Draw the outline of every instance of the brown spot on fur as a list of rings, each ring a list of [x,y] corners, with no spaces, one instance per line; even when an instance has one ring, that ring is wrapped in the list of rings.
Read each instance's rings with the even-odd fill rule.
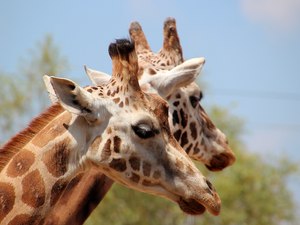
[[[184,113],[183,109],[180,109],[181,124],[183,128],[185,128],[187,124],[188,118],[186,113]]]
[[[30,206],[35,208],[39,207],[43,205],[45,201],[45,187],[44,182],[39,171],[35,170],[30,173],[26,175],[22,181],[23,194],[22,195],[22,201]]]
[[[155,170],[157,171],[154,171],[153,176],[154,179],[159,179],[161,176],[161,172],[159,170]]]
[[[175,97],[179,99],[180,97],[181,99],[181,96],[178,92],[178,95],[177,93]]]
[[[61,179],[57,181],[53,186],[51,190],[50,205],[51,206],[53,206],[57,201],[61,195],[68,183],[69,182],[64,179]]]
[[[110,96],[111,92],[111,90],[108,90],[107,92],[107,96]]]
[[[132,173],[130,179],[132,181],[136,183],[138,183],[140,179],[140,176],[138,174],[134,173]]]
[[[13,186],[9,184],[0,182],[0,223],[4,218],[12,209],[15,202],[15,195]]]
[[[93,90],[89,88],[89,89],[86,90],[90,93],[94,92],[93,91]]]
[[[115,98],[113,100],[117,105],[119,103],[120,99],[119,97]]]
[[[186,131],[182,134],[181,139],[181,143],[180,144],[183,148],[185,144],[186,145],[188,142],[187,136],[187,132]]]
[[[35,136],[32,140],[32,143],[37,146],[40,147],[42,147],[49,143],[53,138],[61,135],[67,130],[63,124],[69,124],[71,119],[71,117],[70,113],[66,112],[57,118],[53,120],[53,122],[46,126],[43,130],[40,135]]]
[[[124,105],[123,101],[122,103],[121,101],[119,104],[119,108],[120,106],[122,108]]]
[[[56,177],[59,177],[65,174],[68,168],[69,157],[71,152],[68,146],[70,142],[69,138],[65,140],[63,140],[54,145],[54,148],[48,151],[43,155],[42,160],[51,174]]]
[[[155,75],[156,73],[156,72],[153,68],[149,68],[148,71],[150,75]]]
[[[108,139],[105,144],[102,151],[101,155],[101,159],[103,160],[107,160],[111,155],[111,141],[112,140]]]
[[[139,170],[140,168],[140,158],[133,156],[131,158],[130,156],[129,162],[133,170]]]
[[[51,121],[61,113],[65,110],[60,106],[61,105],[55,104],[50,107],[43,113],[33,120],[32,121],[27,128],[20,132],[15,136],[1,148],[0,149],[1,158],[0,159],[0,169],[1,171],[4,167],[17,152],[25,146],[28,142],[32,140],[32,138],[44,128],[48,125],[50,121]]]
[[[7,171],[7,175],[11,177],[14,177],[21,176],[28,171],[31,166],[34,162],[34,160],[35,158],[33,153],[27,150],[23,150],[21,151],[15,155],[11,162],[8,166]]]
[[[190,151],[193,145],[194,144],[190,144],[185,150],[188,155]]]
[[[113,147],[114,152],[119,153],[120,151],[121,140],[118,136],[114,136],[113,140],[114,142],[114,149]]]
[[[172,119],[173,125],[174,126],[177,124],[179,124],[179,119],[178,115],[177,110],[175,110],[172,115]]]
[[[180,129],[175,132],[173,133],[175,134],[173,134],[176,140],[179,141],[181,136],[182,131]]]
[[[194,148],[193,154],[196,154],[200,152],[200,149],[198,147],[198,142],[197,142]],[[203,138],[202,139],[203,141]]]
[[[116,80],[112,80],[111,84],[113,87],[116,83]]]
[[[121,158],[120,159],[116,159],[114,158],[109,164],[110,167],[115,170],[120,172],[124,172],[125,171],[127,167],[126,164],[126,160]]]
[[[125,99],[125,105],[128,106],[129,104],[129,100],[127,96]]]
[[[94,90],[98,90],[98,88],[96,87],[90,87]]]
[[[179,101],[175,101],[174,103],[173,101],[173,105],[176,107],[181,103]]]
[[[8,225],[37,225],[41,224],[42,220],[41,216],[37,215],[20,214],[20,215],[15,216],[9,223]]]
[[[111,94],[112,97],[114,97],[116,93],[114,90]]]
[[[195,122],[191,122],[190,125],[190,129],[192,138],[195,140],[197,137],[197,132],[196,123]]]
[[[151,164],[149,162],[145,161],[143,161],[143,165],[142,166],[143,170],[143,174],[148,177],[150,176],[151,168]]]

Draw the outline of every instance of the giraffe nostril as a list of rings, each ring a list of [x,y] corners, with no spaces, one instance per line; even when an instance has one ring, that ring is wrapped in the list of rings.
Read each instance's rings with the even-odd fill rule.
[[[212,184],[208,179],[205,179],[206,183],[208,187],[208,192],[213,195],[213,192],[215,192],[215,189]]]

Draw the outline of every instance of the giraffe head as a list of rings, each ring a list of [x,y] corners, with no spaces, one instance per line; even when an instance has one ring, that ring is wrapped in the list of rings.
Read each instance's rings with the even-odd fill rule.
[[[226,137],[213,123],[206,113],[200,103],[202,96],[202,92],[194,80],[189,79],[189,83],[183,83],[179,86],[176,79],[167,79],[172,82],[167,85],[175,88],[162,89],[159,85],[160,81],[152,82],[152,79],[157,80],[156,76],[166,79],[165,75],[169,75],[173,68],[184,62],[183,59],[181,46],[177,31],[175,18],[167,18],[164,24],[164,41],[163,48],[156,54],[152,53],[151,59],[140,56],[143,53],[138,53],[140,66],[143,72],[140,78],[140,84],[146,82],[152,86],[149,90],[155,91],[168,101],[170,108],[169,112],[172,116],[169,117],[170,126],[175,137],[188,154],[194,159],[203,162],[209,170],[218,171],[223,169],[228,166],[232,165],[235,160],[235,156],[230,148]],[[178,76],[175,72],[172,76]],[[150,60],[152,66],[148,63]],[[143,42],[147,42],[146,38]],[[169,73],[165,73],[166,69]],[[165,90],[169,91],[167,94]]]
[[[192,158],[205,164],[208,169],[212,171],[219,171],[233,164],[235,160],[235,156],[233,152],[230,148],[226,136],[213,123],[199,102],[203,96],[200,88],[194,81],[205,62],[204,58],[192,59],[184,62],[182,56],[182,51],[177,32],[175,19],[169,17],[164,24],[164,45],[157,55],[151,51],[142,29],[138,22],[133,22],[130,27],[129,32],[139,50],[137,51],[139,66],[139,82],[144,91],[151,93],[157,93],[167,101],[169,105],[169,121],[171,130],[176,138],[184,149]],[[100,84],[110,79],[110,76],[94,70],[86,69],[87,74],[95,84]]]
[[[84,89],[69,80],[54,78],[50,78],[50,83],[61,105],[67,110],[84,118],[95,133],[89,134],[94,137],[86,156],[88,162],[94,163],[105,175],[130,188],[167,198],[177,203],[184,212],[191,214],[202,214],[206,209],[213,214],[218,214],[220,210],[220,199],[212,185],[199,171],[175,139],[168,125],[168,105],[160,96],[153,94],[146,94],[141,91],[137,78],[138,66],[137,56],[134,50],[134,46],[129,40],[117,40],[116,43],[112,43],[108,49],[113,63],[112,77],[108,83],[100,86],[88,87]]]

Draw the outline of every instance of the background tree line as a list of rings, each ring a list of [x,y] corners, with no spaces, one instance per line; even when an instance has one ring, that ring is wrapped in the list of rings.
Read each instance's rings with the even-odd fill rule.
[[[198,163],[199,168],[214,184],[222,200],[221,216],[215,217],[207,213],[197,217],[188,216],[182,213],[176,204],[160,198],[133,191],[116,184],[113,187],[87,221],[86,225],[101,224],[128,225],[142,224],[183,225],[206,225],[210,224],[235,225],[266,225],[297,224],[296,206],[292,194],[287,186],[287,181],[292,177],[298,179],[297,175],[299,171],[297,166],[287,158],[271,156],[269,161],[264,160],[261,156],[246,149],[241,139],[243,131],[243,124],[242,120],[230,114],[230,109],[226,109],[215,106],[211,106],[208,113],[218,127],[228,136],[230,145],[237,157],[237,163],[221,172],[215,173],[209,172]],[[41,42],[36,45],[21,63],[18,74],[11,74],[0,70],[0,80],[2,87],[0,91],[0,126],[1,130],[0,143],[4,143],[13,134],[24,127],[26,123],[50,104],[42,79],[42,75],[47,74],[52,75],[63,74],[68,70],[69,64],[66,58],[62,56],[60,50],[55,44],[51,36],[47,35]]]

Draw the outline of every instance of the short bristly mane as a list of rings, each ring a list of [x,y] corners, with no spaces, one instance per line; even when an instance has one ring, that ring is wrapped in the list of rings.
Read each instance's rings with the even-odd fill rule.
[[[51,121],[65,110],[58,104],[55,104],[51,106],[38,116],[32,120],[28,126],[13,137],[2,147],[0,149],[0,171],[4,168],[11,158],[21,149],[40,131]]]

